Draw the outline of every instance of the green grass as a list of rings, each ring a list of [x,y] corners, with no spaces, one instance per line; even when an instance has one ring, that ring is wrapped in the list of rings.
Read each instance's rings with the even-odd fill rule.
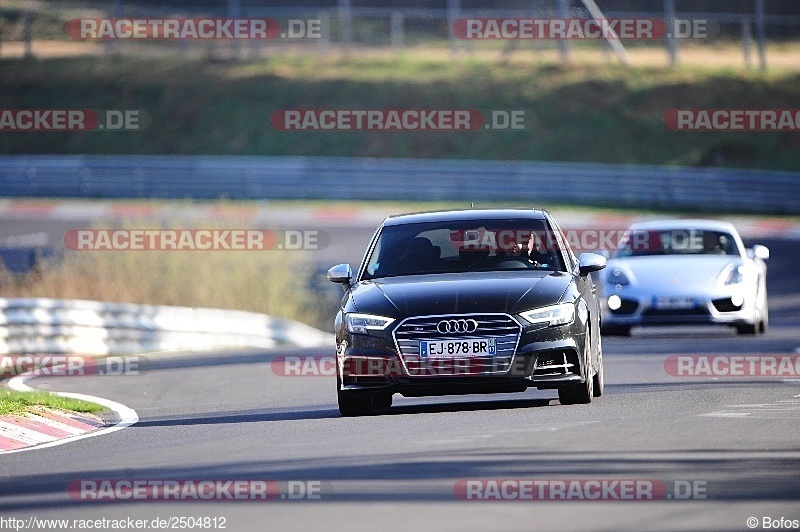
[[[57,396],[50,393],[42,391],[30,392],[22,392],[0,389],[0,415],[15,414],[21,414],[33,410],[38,406],[60,409],[74,412],[87,413],[97,413],[105,410],[105,407],[97,404],[79,400]]]
[[[233,63],[174,57],[155,60],[125,56],[115,59],[103,57],[26,60],[0,60],[0,88],[5,108],[52,108],[143,109],[154,119],[149,128],[140,132],[36,133],[6,133],[0,136],[0,153],[190,154],[403,157],[691,165],[708,165],[715,154],[727,166],[790,170],[800,169],[800,135],[794,132],[670,132],[661,121],[669,108],[795,108],[800,89],[800,73],[783,70],[760,72],[690,67],[672,69],[649,67],[623,68],[613,64],[563,66],[539,61],[492,61],[470,56],[453,60],[445,53],[427,55],[407,53],[395,56],[363,54],[352,58],[296,54]],[[528,130],[510,132],[284,132],[275,130],[268,122],[273,112],[285,108],[371,109],[376,108],[477,109],[526,110]]]

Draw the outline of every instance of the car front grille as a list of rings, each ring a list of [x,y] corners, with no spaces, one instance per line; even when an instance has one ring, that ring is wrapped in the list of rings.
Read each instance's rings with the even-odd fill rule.
[[[698,316],[706,316],[709,314],[707,308],[703,307],[694,307],[696,308],[680,309],[660,309],[650,308],[642,313],[642,317],[675,317]]]
[[[507,373],[511,367],[521,332],[521,326],[507,314],[464,314],[462,315],[445,315],[408,318],[402,322],[393,333],[398,353],[405,368],[410,376],[459,376],[492,375]],[[496,354],[492,356],[483,356],[430,359],[420,357],[419,342],[425,340],[431,341],[452,340],[476,340],[495,338]],[[474,332],[459,334],[443,334],[437,331],[437,324],[443,320],[466,320],[477,321],[477,328]]]

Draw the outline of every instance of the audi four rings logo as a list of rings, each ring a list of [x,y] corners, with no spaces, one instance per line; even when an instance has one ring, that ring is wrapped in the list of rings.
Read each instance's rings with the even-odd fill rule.
[[[460,319],[458,320],[442,320],[437,325],[437,331],[442,334],[463,333],[471,333],[476,331],[478,327],[477,321],[473,319]]]

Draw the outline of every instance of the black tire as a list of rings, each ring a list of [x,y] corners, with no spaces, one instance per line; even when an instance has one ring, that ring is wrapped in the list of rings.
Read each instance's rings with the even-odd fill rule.
[[[755,322],[751,324],[750,323],[744,324],[737,324],[736,327],[737,333],[740,335],[755,335],[759,332],[760,326],[759,322]]]
[[[588,404],[592,402],[593,388],[593,378],[589,377],[584,382],[561,386],[558,389],[559,402],[563,405],[584,404]]]
[[[393,398],[392,394],[383,393],[373,395],[373,408],[379,410],[385,410],[391,407]]]
[[[583,382],[565,385],[558,388],[558,392],[559,400],[562,405],[583,404],[587,404],[591,403],[594,391],[594,377],[590,376],[591,370],[590,366],[587,366],[586,371],[587,376]],[[590,350],[590,343],[591,339],[587,328],[584,359],[587,364],[591,365]]]
[[[625,325],[601,325],[601,335],[606,336],[621,336],[625,337],[630,336],[631,326]]]
[[[365,393],[355,393],[351,391],[346,391],[341,389],[342,381],[337,373],[337,396],[338,408],[341,415],[347,417],[353,417],[372,414],[373,408],[373,396]]]
[[[347,417],[353,417],[367,415],[371,414],[373,410],[373,396],[366,394],[359,394],[351,392],[339,390],[337,395],[338,401],[338,407],[341,415]]]
[[[598,368],[593,378],[594,379],[593,386],[593,396],[598,397],[602,396],[604,391],[604,369],[602,354],[601,336],[598,340],[598,349],[597,347],[598,355]]]

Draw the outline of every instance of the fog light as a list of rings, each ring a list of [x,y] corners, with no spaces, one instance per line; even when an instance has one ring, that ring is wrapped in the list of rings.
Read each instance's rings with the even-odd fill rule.
[[[622,303],[621,298],[616,295],[612,295],[608,298],[607,302],[608,306],[611,310],[616,310],[620,308]]]
[[[731,297],[731,301],[734,306],[738,307],[742,306],[744,302],[744,298],[742,294],[738,293],[736,294],[735,294]]]

